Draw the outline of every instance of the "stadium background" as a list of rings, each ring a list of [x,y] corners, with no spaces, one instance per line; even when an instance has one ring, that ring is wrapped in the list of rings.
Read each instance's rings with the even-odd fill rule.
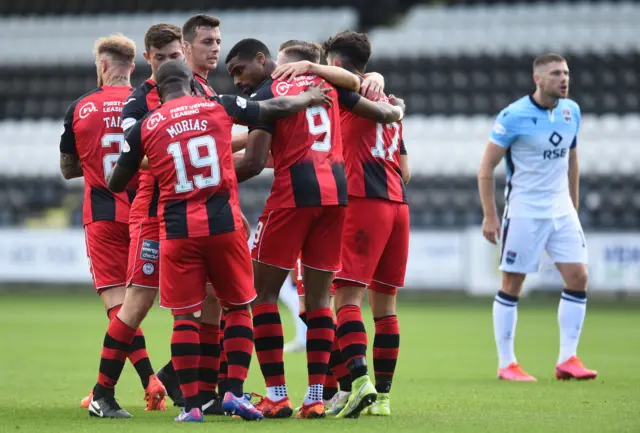
[[[42,365],[22,358],[40,344],[52,370],[43,375],[64,398],[45,411],[49,415],[87,390],[92,383],[103,326],[100,302],[92,296],[81,221],[83,180],[64,181],[59,172],[58,143],[64,111],[73,100],[95,87],[95,69],[91,52],[95,39],[119,31],[137,41],[138,56],[132,84],[139,85],[151,72],[142,57],[144,32],[151,24],[164,21],[181,25],[192,13],[205,12],[221,16],[223,44],[220,68],[208,78],[218,93],[237,93],[222,61],[234,43],[247,36],[263,40],[275,53],[280,42],[294,38],[320,41],[342,29],[368,31],[374,51],[368,70],[384,74],[388,91],[406,99],[405,138],[413,176],[409,189],[412,223],[410,258],[404,295],[414,302],[401,302],[399,309],[405,333],[397,389],[423,379],[434,395],[407,398],[426,408],[432,428],[456,432],[456,418],[475,431],[499,431],[512,425],[490,409],[491,402],[511,401],[522,421],[543,411],[548,416],[517,427],[522,431],[559,430],[557,422],[567,420],[566,412],[582,413],[576,398],[591,402],[591,415],[582,421],[581,431],[638,431],[638,375],[629,366],[639,353],[637,304],[631,300],[640,289],[640,49],[638,44],[640,5],[638,1],[574,2],[503,1],[327,0],[320,2],[293,0],[238,0],[234,2],[190,0],[112,0],[0,1],[0,136],[0,340],[8,345],[0,365],[10,379],[0,401],[0,412],[9,409],[17,426],[40,428],[20,406],[29,405],[32,393],[41,392]],[[485,389],[495,366],[489,299],[466,296],[494,294],[499,286],[498,250],[485,242],[480,233],[481,214],[475,175],[495,114],[512,101],[532,91],[531,63],[534,57],[550,50],[567,56],[572,75],[570,94],[581,105],[583,118],[579,141],[581,173],[580,215],[588,240],[590,281],[591,305],[582,347],[596,368],[615,370],[612,387],[597,392],[574,388],[556,389],[550,379],[532,395],[523,390]],[[519,354],[532,360],[531,372],[549,376],[557,344],[555,308],[562,283],[553,267],[543,260],[542,271],[528,280],[527,290],[554,291],[554,296],[533,296],[521,309]],[[270,188],[270,172],[240,186],[242,207],[251,224],[255,224]],[[160,328],[149,344],[153,353],[168,353],[168,313],[154,309],[146,326]],[[472,386],[440,379],[464,369],[461,356],[477,360],[478,368],[468,370]],[[120,397],[139,405],[134,377],[128,376]],[[500,168],[497,197],[501,202],[504,168]],[[617,404],[615,417],[607,412],[606,399]],[[466,412],[450,409],[465,397]],[[49,427],[70,430],[61,419]],[[411,425],[400,419],[400,426],[421,429],[423,424]],[[426,358],[431,373],[418,369]],[[545,360],[547,368],[534,365],[534,360]],[[577,425],[567,423],[561,430],[568,432]],[[74,408],[72,418],[84,421]],[[567,410],[556,409],[563,400]],[[539,403],[529,407],[531,397]]]

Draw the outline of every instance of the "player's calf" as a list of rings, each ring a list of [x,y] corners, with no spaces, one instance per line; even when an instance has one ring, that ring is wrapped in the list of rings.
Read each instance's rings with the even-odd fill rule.
[[[196,409],[201,410],[201,404],[198,394],[198,369],[200,358],[200,335],[199,337],[200,323],[193,313],[175,313],[180,310],[174,310],[174,322],[173,331],[171,339],[171,349],[172,361],[185,402],[184,413],[191,413],[192,409]]]

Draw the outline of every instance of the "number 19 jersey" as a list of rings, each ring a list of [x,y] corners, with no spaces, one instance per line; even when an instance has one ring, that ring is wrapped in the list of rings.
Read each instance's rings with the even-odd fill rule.
[[[250,128],[251,132],[257,128],[272,134],[271,152],[274,159],[274,179],[270,195],[266,203],[265,210],[273,209],[318,206],[346,205],[348,200],[346,175],[342,153],[342,143],[337,95],[336,91],[332,88],[329,94],[333,99],[333,107],[317,106],[310,107],[294,115],[260,127]],[[305,91],[310,84],[317,85],[322,79],[314,75],[304,75],[295,78],[291,84],[284,81],[268,79],[263,82],[252,96],[252,100],[266,100],[278,96],[297,95]]]
[[[118,165],[136,170],[145,154],[148,158],[151,174],[158,180],[160,192],[158,212],[161,240],[204,237],[232,232],[243,227],[238,197],[237,181],[232,158],[231,131],[235,119],[255,123],[259,114],[259,105],[239,97],[225,96],[206,98],[188,95],[165,102],[130,129],[122,155],[118,161]]]
[[[121,124],[121,113],[124,102],[132,91],[131,87],[121,86],[102,86],[84,95],[72,103],[66,112],[60,144],[60,153],[78,154],[82,166],[85,183],[85,189],[83,209],[83,225],[96,221],[113,221],[128,223],[131,202],[135,194],[135,185],[126,193],[113,193],[107,187],[106,181],[119,157],[124,139]]]

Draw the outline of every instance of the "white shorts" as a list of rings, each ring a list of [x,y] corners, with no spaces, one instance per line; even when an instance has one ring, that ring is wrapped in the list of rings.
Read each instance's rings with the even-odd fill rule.
[[[587,245],[581,225],[577,215],[573,213],[562,217],[543,219],[521,217],[507,218],[503,221],[502,238],[502,252],[499,270],[507,272],[528,274],[537,272],[542,254],[545,250],[554,263],[587,263]]]

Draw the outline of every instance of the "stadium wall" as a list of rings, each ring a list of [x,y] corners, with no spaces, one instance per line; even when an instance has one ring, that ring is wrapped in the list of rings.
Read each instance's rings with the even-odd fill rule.
[[[499,248],[491,245],[483,239],[479,226],[460,230],[444,231],[412,230],[406,281],[406,290],[445,290],[458,291],[463,290],[472,295],[492,295],[500,284],[500,275],[497,269],[500,252]],[[61,285],[67,284],[90,283],[91,279],[85,247],[83,229],[54,229],[50,230],[0,229],[0,286],[4,283],[51,283]],[[617,233],[591,232],[587,234],[589,253],[590,290],[600,292],[640,292],[640,232]],[[559,275],[546,255],[541,262],[540,271],[527,279],[526,290],[556,289],[563,284]]]

